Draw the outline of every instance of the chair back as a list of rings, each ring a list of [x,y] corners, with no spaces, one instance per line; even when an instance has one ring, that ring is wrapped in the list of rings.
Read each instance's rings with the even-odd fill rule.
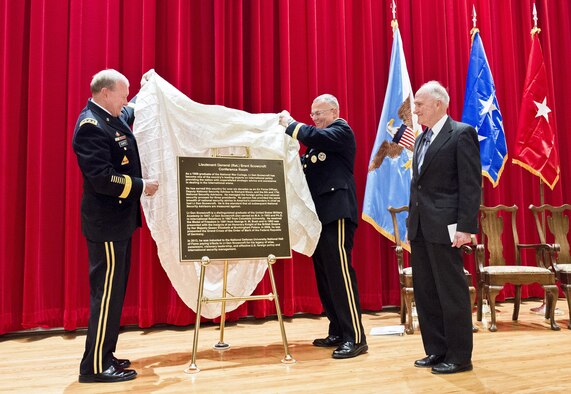
[[[548,228],[554,239],[554,243],[559,244],[560,248],[557,254],[557,258],[560,263],[571,263],[570,245],[568,240],[569,228],[569,218],[565,211],[571,210],[571,205],[567,204],[559,206],[553,206],[548,204],[544,204],[540,206],[529,205],[529,208],[533,213],[539,237],[541,243],[547,243],[546,240],[547,239],[542,218],[546,216]]]
[[[506,261],[503,253],[504,249],[503,247],[502,236],[504,228],[504,221],[501,214],[504,213],[510,217],[513,239],[514,243],[515,259],[516,264],[520,265],[520,256],[519,251],[516,245],[519,244],[519,240],[516,225],[516,214],[518,209],[516,205],[509,206],[503,205],[499,205],[492,207],[480,205],[480,223],[483,236],[483,241],[486,245],[489,255],[489,265],[506,265]]]

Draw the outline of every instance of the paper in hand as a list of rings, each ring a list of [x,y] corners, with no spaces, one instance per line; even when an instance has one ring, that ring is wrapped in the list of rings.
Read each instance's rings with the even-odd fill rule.
[[[457,223],[452,223],[454,224],[450,224],[446,227],[448,228],[449,235],[451,242],[454,242],[454,238],[456,231],[457,227]]]

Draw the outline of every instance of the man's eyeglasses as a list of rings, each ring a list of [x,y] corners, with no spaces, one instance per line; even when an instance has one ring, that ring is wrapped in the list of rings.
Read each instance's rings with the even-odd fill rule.
[[[313,112],[310,113],[310,117],[313,118],[317,117],[323,114],[324,113],[334,109],[335,108],[330,108],[326,110],[322,110]]]

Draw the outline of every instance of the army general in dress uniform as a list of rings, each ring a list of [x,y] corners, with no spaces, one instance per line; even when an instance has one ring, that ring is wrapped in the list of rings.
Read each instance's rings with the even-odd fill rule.
[[[82,231],[87,240],[89,263],[90,297],[90,315],[85,350],[80,366],[79,382],[114,382],[135,379],[136,371],[129,369],[130,361],[126,359],[116,359],[114,355],[120,327],[120,320],[130,267],[131,237],[136,228],[141,226],[140,198],[143,193],[150,197],[159,189],[156,181],[142,179],[140,161],[136,142],[130,127],[134,120],[134,103],[128,103],[129,85],[128,79],[116,70],[102,70],[94,76],[90,85],[92,97],[80,114],[75,127],[73,138],[73,146],[84,180],[81,213]]]
[[[332,354],[332,358],[350,358],[366,352],[368,348],[361,319],[361,312],[355,272],[351,263],[354,233],[358,223],[358,211],[355,182],[353,172],[356,149],[356,142],[352,129],[344,119],[339,118],[339,105],[337,99],[328,93],[314,99],[311,109],[311,116],[316,126],[307,125],[295,121],[285,110],[280,117],[280,122],[286,129],[286,133],[306,145],[307,149],[301,159],[308,184],[322,227],[322,232],[313,257],[318,290],[324,310],[330,322],[327,337],[314,340],[313,345],[323,347],[336,347]]]

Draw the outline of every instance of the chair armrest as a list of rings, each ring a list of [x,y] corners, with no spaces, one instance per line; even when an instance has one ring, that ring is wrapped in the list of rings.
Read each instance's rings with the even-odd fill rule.
[[[554,272],[558,273],[559,269],[559,268],[557,264],[558,256],[558,254],[560,250],[560,244],[556,243],[552,244],[548,244],[550,247],[549,254],[548,252],[549,256],[548,260],[547,258],[545,259],[549,262],[549,266],[545,268],[552,268]]]
[[[535,244],[518,244],[516,245],[518,249],[527,249],[531,248],[538,249],[547,250],[552,247],[551,246],[551,245],[544,243],[539,243]]]
[[[404,265],[404,249],[400,246],[394,246],[397,259],[397,264],[398,268],[399,276],[403,275]]]
[[[475,250],[475,251],[476,273],[477,271],[478,277],[482,271],[483,271],[485,263],[485,246],[482,244],[477,244],[475,245],[471,245],[470,249]]]
[[[461,248],[460,248],[465,255],[471,255],[475,254],[476,249],[476,245],[474,244],[464,244],[466,245],[462,245]],[[475,272],[475,270],[471,270],[471,268],[469,271]],[[477,263],[474,264],[477,265]],[[470,266],[472,265],[470,264],[469,264]]]
[[[519,252],[523,249],[535,249],[536,266],[548,269],[552,264],[553,260],[555,260],[554,247],[553,245],[544,243],[540,243],[538,244],[517,244],[516,246]],[[557,268],[555,264],[554,269]]]
[[[461,246],[461,250],[466,254],[469,255],[475,252],[476,245],[474,245],[466,244]]]

